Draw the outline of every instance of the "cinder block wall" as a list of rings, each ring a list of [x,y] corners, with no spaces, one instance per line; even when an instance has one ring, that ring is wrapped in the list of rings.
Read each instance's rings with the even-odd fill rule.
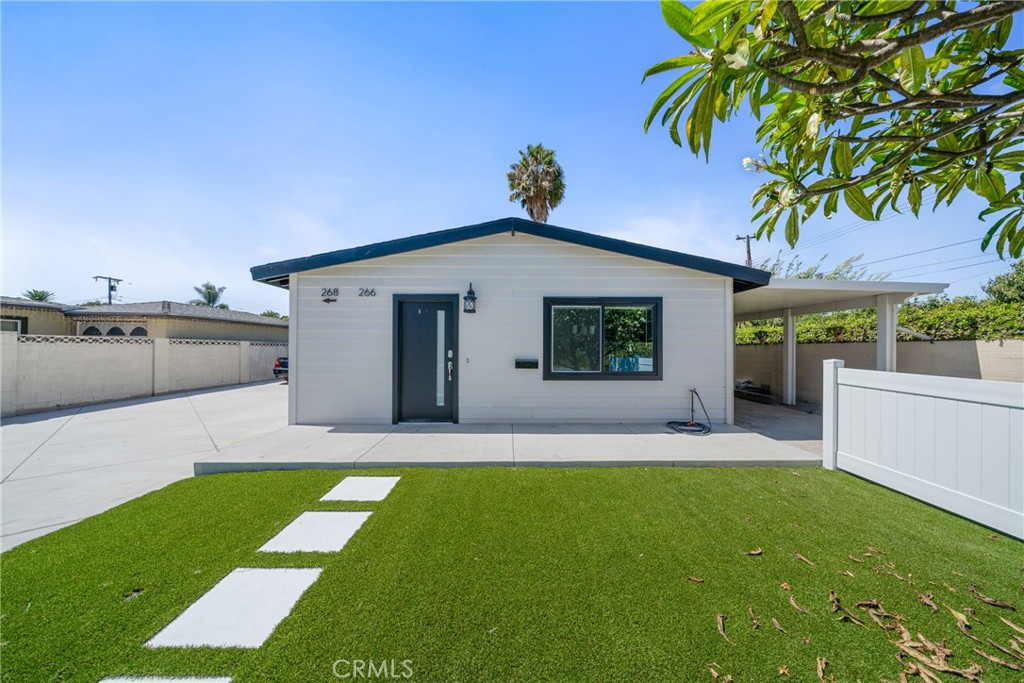
[[[0,336],[0,415],[6,416],[98,402],[125,399],[184,390],[273,379],[273,359],[287,354],[287,345],[264,342],[160,339],[113,337],[38,336],[3,332]]]
[[[1000,341],[970,341],[900,342],[897,346],[897,372],[1013,382],[1024,382],[1024,340],[1004,340]],[[875,369],[876,348],[874,343],[829,343],[825,344],[797,344],[796,391],[798,400],[820,404],[822,395],[822,361],[832,358],[844,360],[846,368]],[[782,345],[742,345],[736,347],[735,374],[737,380],[748,379],[759,384],[770,384],[773,395],[780,396],[782,388]]]

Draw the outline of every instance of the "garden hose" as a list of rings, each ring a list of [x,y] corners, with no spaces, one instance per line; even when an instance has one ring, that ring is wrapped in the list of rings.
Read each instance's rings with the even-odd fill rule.
[[[694,435],[707,435],[711,433],[710,418],[699,394],[695,388],[690,388],[691,408],[691,413],[690,420],[686,422],[680,421],[670,421],[666,423],[668,427],[679,433]],[[705,415],[707,423],[701,423],[695,422],[695,416],[694,395],[697,398]]]

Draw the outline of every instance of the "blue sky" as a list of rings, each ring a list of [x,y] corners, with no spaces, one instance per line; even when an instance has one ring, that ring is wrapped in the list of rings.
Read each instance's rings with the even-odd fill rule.
[[[249,280],[252,265],[524,213],[508,201],[505,172],[526,144],[540,142],[556,150],[566,174],[567,194],[550,223],[741,263],[744,245],[733,238],[751,231],[749,198],[760,178],[742,169],[741,158],[757,155],[752,120],[735,120],[716,129],[710,164],[673,145],[662,128],[643,134],[642,121],[666,79],[639,82],[646,67],[689,49],[663,22],[657,3],[180,3],[45,4],[5,2],[2,12],[2,292],[10,297],[28,288],[52,289],[61,302],[76,303],[106,294],[93,275],[122,277],[121,301],[189,300],[194,286],[209,280],[226,287],[225,302],[240,310],[287,309],[287,293]],[[806,224],[796,254],[808,262],[829,253],[828,264],[862,253],[866,262],[980,237],[979,201],[965,194],[955,207],[866,225],[848,213]],[[871,266],[894,271],[893,278],[951,282],[953,294],[972,294],[1004,265],[971,243]],[[753,244],[754,260],[789,250],[780,236]]]

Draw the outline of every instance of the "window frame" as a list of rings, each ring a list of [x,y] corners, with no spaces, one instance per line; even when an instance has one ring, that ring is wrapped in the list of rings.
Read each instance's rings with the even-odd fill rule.
[[[543,297],[543,380],[569,381],[663,381],[663,297]],[[653,313],[654,339],[653,372],[612,372],[604,370],[604,308],[643,307],[650,306]],[[600,355],[602,371],[561,372],[552,370],[552,311],[555,306],[600,306]]]
[[[28,318],[19,316],[4,315],[0,317],[5,321],[13,321],[17,323],[17,330],[15,330],[16,334],[21,335],[28,333]]]

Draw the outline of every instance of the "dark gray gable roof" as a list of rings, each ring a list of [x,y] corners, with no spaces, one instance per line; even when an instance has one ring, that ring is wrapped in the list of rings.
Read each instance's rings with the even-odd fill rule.
[[[0,306],[5,307],[13,307],[61,312],[68,307],[66,304],[51,302],[41,302],[18,297],[14,297],[0,296]]]
[[[248,312],[223,309],[164,301],[154,302],[135,303],[80,307],[69,307],[65,309],[65,314],[70,317],[96,318],[101,317],[131,316],[187,318],[233,323],[266,325],[286,328],[289,322]]]
[[[611,238],[594,234],[517,218],[506,218],[498,220],[382,242],[374,244],[256,266],[250,269],[254,280],[285,288],[289,287],[289,274],[398,254],[508,232],[516,231],[536,236],[728,277],[734,278],[734,291],[738,292],[766,285],[771,277],[768,272],[735,264]]]

